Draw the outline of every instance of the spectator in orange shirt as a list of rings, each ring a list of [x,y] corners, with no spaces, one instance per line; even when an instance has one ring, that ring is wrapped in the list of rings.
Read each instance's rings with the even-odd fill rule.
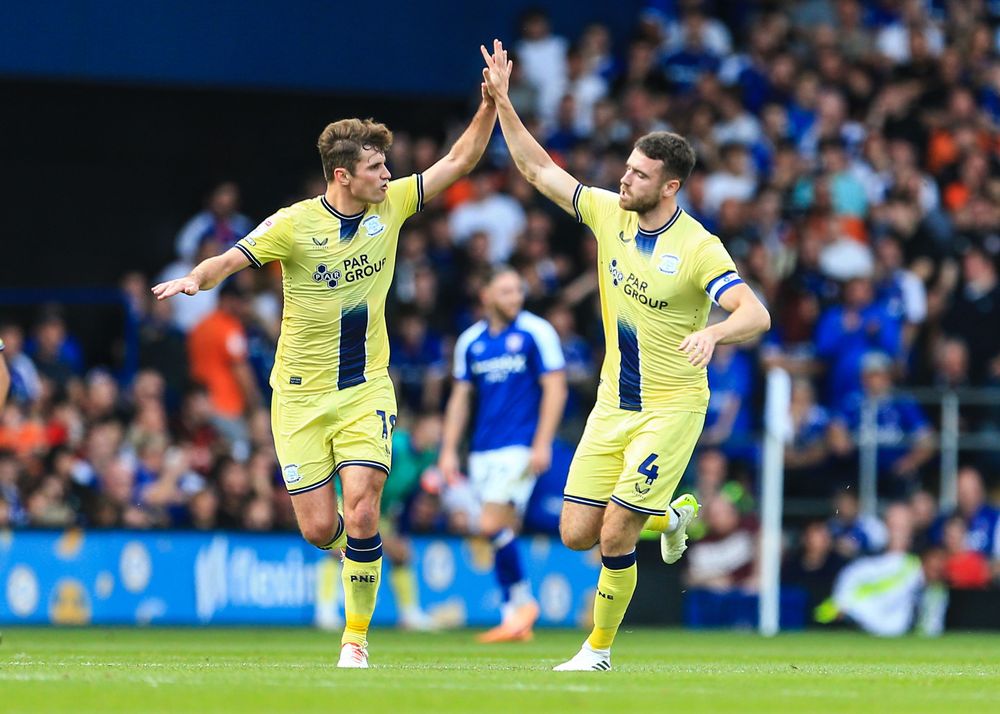
[[[247,357],[247,340],[242,318],[249,298],[240,287],[230,281],[220,288],[217,309],[204,318],[188,335],[188,348],[192,379],[206,385],[215,415],[216,427],[232,442],[246,442],[247,428],[243,416],[259,404],[260,398]]]

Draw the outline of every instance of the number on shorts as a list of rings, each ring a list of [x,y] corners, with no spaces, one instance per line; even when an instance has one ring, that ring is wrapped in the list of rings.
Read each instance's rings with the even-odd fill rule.
[[[376,410],[376,414],[381,418],[383,427],[382,439],[387,439],[394,429],[396,424],[396,414],[388,414],[383,410]]]
[[[636,471],[640,474],[646,476],[646,485],[652,485],[658,476],[658,466],[653,463],[658,458],[658,454],[652,452],[642,463]]]

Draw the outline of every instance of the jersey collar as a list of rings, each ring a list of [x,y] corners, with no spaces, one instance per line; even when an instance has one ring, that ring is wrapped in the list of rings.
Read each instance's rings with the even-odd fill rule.
[[[656,236],[663,233],[671,228],[678,219],[682,212],[680,207],[678,206],[675,211],[675,212],[665,224],[656,230],[647,231],[637,226],[638,233],[647,236]]]
[[[348,221],[357,220],[364,215],[366,209],[363,209],[362,211],[352,215],[348,215],[341,212],[334,208],[326,199],[324,195],[320,196],[321,203],[325,209],[335,217],[339,219]]]

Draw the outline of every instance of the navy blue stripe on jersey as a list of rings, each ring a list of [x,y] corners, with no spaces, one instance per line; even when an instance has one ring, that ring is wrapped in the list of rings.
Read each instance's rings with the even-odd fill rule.
[[[338,385],[338,389],[344,389],[365,382],[366,352],[366,338],[368,323],[368,313],[367,304],[362,304],[351,308],[343,308],[341,319]]]
[[[620,355],[620,376],[619,380],[620,408],[631,411],[641,411],[640,361],[637,335],[635,327],[619,319],[618,324],[618,339]]]
[[[657,235],[648,235],[640,230],[635,236],[635,244],[640,253],[647,258],[652,256],[658,237]]]
[[[416,174],[417,190],[417,212],[422,211],[424,206],[424,199],[423,174]]]
[[[262,263],[246,248],[238,243],[234,246],[243,253],[245,257],[249,260],[252,267],[256,269],[261,267]]]
[[[358,216],[351,218],[340,218],[340,241],[345,242],[349,241],[355,236],[360,225],[363,214],[359,214]]]
[[[662,510],[643,508],[626,502],[616,496],[612,496],[611,500],[618,505],[631,511],[642,514],[658,516],[665,515],[666,511]]]
[[[579,201],[583,188],[583,184],[578,184],[575,190],[572,201],[575,212],[577,222],[583,223],[583,219],[579,207]]]
[[[640,227],[638,230],[639,233],[647,236],[658,236],[672,227],[681,215],[681,210],[678,206],[674,213],[663,226],[657,229],[650,231],[645,230]]]

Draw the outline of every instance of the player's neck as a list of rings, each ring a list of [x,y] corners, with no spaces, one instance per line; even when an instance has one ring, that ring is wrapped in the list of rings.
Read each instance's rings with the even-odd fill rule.
[[[327,202],[331,206],[338,212],[346,216],[353,216],[362,212],[366,209],[367,204],[354,197],[346,187],[330,183],[327,187],[325,198]]]
[[[661,228],[673,217],[677,210],[677,205],[676,198],[672,196],[659,202],[656,207],[647,212],[639,214],[639,227],[643,230],[652,232]]]
[[[497,334],[507,329],[513,322],[507,319],[499,313],[490,313],[488,317],[488,328],[491,334]]]

